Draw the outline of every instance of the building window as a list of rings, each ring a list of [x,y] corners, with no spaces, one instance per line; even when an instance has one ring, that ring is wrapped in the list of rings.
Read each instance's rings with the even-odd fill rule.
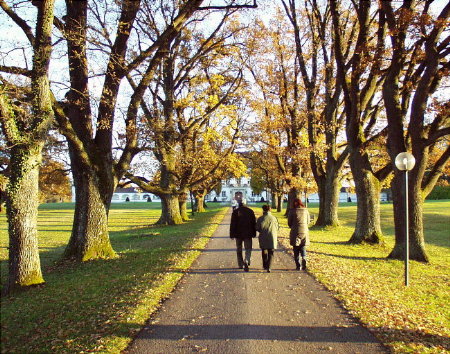
[[[119,195],[115,194],[113,194],[112,200],[119,200],[120,199]]]
[[[226,191],[222,191],[222,197],[226,197]]]

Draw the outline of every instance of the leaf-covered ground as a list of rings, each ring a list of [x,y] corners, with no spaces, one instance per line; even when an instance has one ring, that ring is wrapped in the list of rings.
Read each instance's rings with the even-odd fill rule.
[[[450,352],[450,230],[450,202],[427,202],[424,207],[426,248],[431,260],[429,265],[410,260],[410,280],[408,288],[404,286],[404,262],[386,259],[394,244],[393,235],[392,204],[382,204],[382,220],[385,242],[384,246],[350,245],[346,243],[350,238],[353,231],[356,209],[355,205],[340,207],[340,216],[341,226],[330,229],[310,229],[311,245],[309,249],[309,272],[332,291],[336,298],[340,300],[348,310],[373,332],[380,340],[391,348],[393,352],[404,353],[439,353]],[[284,215],[277,215],[283,226],[283,235],[287,237],[289,232]],[[280,238],[284,245],[290,247],[286,238]],[[311,213],[317,213],[317,208],[311,208]]]
[[[120,257],[114,260],[60,265],[54,264],[60,257],[70,235],[74,205],[51,204],[44,206],[39,212],[39,227],[41,259],[46,282],[44,286],[30,289],[11,298],[3,298],[1,304],[1,351],[5,353],[17,352],[32,353],[119,352],[124,349],[149,316],[168,295],[207,242],[227,209],[210,209],[182,226],[158,227],[152,224],[159,218],[159,206],[154,203],[131,203],[112,206],[110,217],[111,242]],[[430,264],[411,262],[410,287],[403,286],[404,262],[385,259],[393,245],[392,204],[382,204],[382,222],[385,239],[385,246],[348,245],[356,217],[356,206],[350,203],[342,205],[339,210],[341,227],[327,230],[311,229],[311,245],[309,249],[309,271],[329,288],[351,313],[376,334],[381,341],[391,347],[393,352],[434,353],[450,352],[450,284],[449,280],[450,258],[450,202],[428,202],[424,205],[426,248],[431,260]],[[0,214],[0,251],[2,282],[6,280],[7,262],[7,227],[4,214]],[[283,232],[287,236],[286,219],[281,215],[276,215],[284,225]],[[317,206],[312,206],[311,212],[317,214]],[[253,207],[256,212],[261,207]]]

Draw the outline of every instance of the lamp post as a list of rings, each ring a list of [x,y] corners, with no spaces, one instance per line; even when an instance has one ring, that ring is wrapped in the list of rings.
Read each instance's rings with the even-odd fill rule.
[[[190,191],[191,207],[192,215],[195,215],[194,208],[193,194],[191,190]]]
[[[405,286],[408,286],[409,282],[409,211],[408,188],[408,171],[412,170],[415,164],[415,160],[414,156],[410,153],[406,152],[402,152],[397,155],[395,159],[395,166],[401,171],[405,171]]]

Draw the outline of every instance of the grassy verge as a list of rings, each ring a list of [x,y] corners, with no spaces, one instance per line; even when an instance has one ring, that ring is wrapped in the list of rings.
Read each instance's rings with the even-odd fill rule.
[[[218,225],[227,209],[210,207],[206,213],[196,214],[194,219],[183,225],[167,227],[158,227],[153,224],[160,215],[159,205],[151,203],[113,205],[110,215],[110,228],[112,245],[120,257],[114,260],[89,262],[82,264],[67,264],[56,266],[55,261],[59,259],[69,238],[73,213],[73,204],[50,204],[42,207],[39,214],[41,259],[46,285],[29,289],[10,298],[3,298],[1,304],[1,352],[46,353],[102,352],[117,353],[126,348],[133,337],[160,303],[173,289],[186,270],[197,257]],[[7,238],[7,228],[4,213],[0,221],[0,256],[2,268],[2,281],[6,280]]]
[[[437,201],[424,203],[424,217],[426,248],[431,260],[430,264],[424,264],[414,261],[410,262],[410,286],[404,287],[404,262],[385,259],[394,246],[392,204],[383,204],[381,208],[382,227],[386,242],[384,246],[354,245],[346,244],[353,232],[356,215],[356,205],[343,205],[339,211],[341,226],[330,229],[310,229],[311,245],[309,249],[309,272],[334,293],[335,297],[341,301],[347,309],[375,334],[379,339],[397,353],[439,353],[450,352],[450,278],[449,274],[450,264],[450,201]],[[288,247],[286,219],[281,215],[277,215],[284,227],[282,242]],[[318,210],[316,206],[311,206],[310,211],[317,214]]]

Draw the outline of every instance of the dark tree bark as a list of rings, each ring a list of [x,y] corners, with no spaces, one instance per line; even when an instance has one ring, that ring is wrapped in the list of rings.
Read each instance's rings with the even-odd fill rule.
[[[319,198],[319,205],[328,205],[328,207],[319,208],[319,212],[315,226],[335,226],[339,225],[338,216],[339,192],[339,186],[338,175],[335,173],[329,173],[316,179],[317,183]]]
[[[281,194],[280,196],[279,194],[277,198],[278,200],[277,212],[282,212],[284,199],[283,195]]]
[[[442,112],[431,117],[426,114],[432,96],[440,86],[441,79],[448,71],[450,66],[446,58],[449,53],[448,47],[449,37],[440,40],[450,14],[450,2],[442,7],[437,19],[428,13],[429,8],[427,4],[419,9],[417,2],[405,2],[395,11],[391,2],[381,2],[380,11],[389,26],[392,51],[382,92],[385,104],[388,123],[388,151],[393,163],[400,152],[411,151],[416,161],[415,167],[409,172],[409,221],[410,259],[428,263],[429,259],[426,252],[423,228],[422,203],[426,195],[431,191],[442,171],[443,166],[450,160],[450,147],[443,153],[431,171],[426,171],[428,161],[429,149],[450,134],[450,129],[444,122],[450,118],[444,102]],[[404,259],[406,233],[405,226],[406,208],[404,195],[405,191],[404,173],[395,168],[392,184],[395,230],[395,245],[388,258]],[[411,28],[416,28],[415,15],[434,20],[427,26],[420,26],[421,36],[410,38]],[[410,111],[409,124],[407,121],[408,109]]]
[[[384,49],[385,25],[383,21],[379,21],[375,45],[377,52],[368,65],[371,48],[370,37],[371,20],[370,15],[371,3],[366,1],[360,1],[355,7],[358,23],[354,25],[358,28],[356,45],[349,62],[345,63],[344,52],[348,50],[342,38],[342,32],[341,15],[338,10],[336,2],[330,1],[335,37],[334,45],[336,53],[336,59],[339,81],[343,88],[345,108],[347,141],[350,153],[349,162],[355,184],[358,202],[357,207],[357,218],[354,232],[349,241],[351,243],[379,243],[383,241],[380,221],[379,200],[380,202],[381,183],[387,176],[390,168],[383,167],[376,173],[373,168],[368,151],[368,141],[375,138],[371,134],[370,127],[375,124],[377,109],[372,108],[371,103],[380,84],[379,76],[382,54]],[[346,67],[351,67],[348,75]]]
[[[66,0],[67,11],[65,33],[67,40],[71,88],[67,95],[68,103],[65,107],[65,115],[57,116],[63,132],[68,138],[72,172],[74,180],[76,199],[76,205],[71,236],[63,257],[84,261],[101,258],[111,258],[116,257],[109,240],[108,225],[108,216],[110,200],[117,182],[116,177],[112,170],[112,162],[111,142],[108,137],[107,126],[112,126],[112,119],[107,117],[109,113],[104,102],[107,101],[113,111],[115,97],[110,95],[117,91],[118,82],[111,79],[113,70],[110,63],[105,85],[111,93],[104,95],[100,105],[99,112],[102,121],[109,120],[104,129],[98,129],[94,138],[94,132],[88,83],[87,40],[87,2],[79,2]],[[120,61],[120,53],[126,48],[118,44],[125,36],[118,36],[116,44],[117,52],[115,60]],[[133,19],[133,11],[137,11],[138,3],[137,8],[129,9],[130,14],[121,16],[123,21]],[[124,8],[123,13],[128,13]]]
[[[419,187],[414,186],[414,176],[410,174],[407,182],[413,184],[409,189],[408,195],[409,219],[409,253],[410,259],[423,262],[429,262],[429,258],[425,250],[425,241],[423,231],[422,203],[417,203],[418,198],[422,199],[422,194]],[[405,220],[406,215],[405,192],[405,172],[398,171],[392,182],[393,193],[394,219]],[[405,258],[405,225],[395,221],[395,227],[396,243],[388,258],[397,259],[401,260]],[[419,197],[416,193],[419,192]]]
[[[281,210],[281,209],[279,210],[279,194],[275,192],[273,193],[271,193],[271,208],[275,210],[277,210],[277,212],[280,212]]]
[[[104,40],[111,45],[97,116],[93,117],[91,110],[90,94],[88,86],[87,24],[88,20],[88,2],[80,1],[66,0],[67,12],[64,23],[59,20],[58,27],[67,41],[71,88],[63,104],[54,103],[60,129],[69,142],[76,193],[76,202],[84,204],[76,206],[72,236],[64,256],[81,260],[114,257],[107,230],[108,213],[112,195],[119,181],[127,171],[133,158],[140,150],[137,144],[138,111],[144,99],[144,93],[155,78],[155,70],[167,53],[166,48],[177,35],[185,23],[202,4],[203,0],[190,0],[181,5],[166,28],[156,33],[154,41],[136,55],[129,56],[129,44],[135,22],[141,7],[141,0],[127,0],[117,3],[120,12],[115,35]],[[116,106],[122,81],[126,77],[130,77],[139,66],[141,70],[140,80],[132,85],[133,93],[130,100],[125,120],[126,133],[121,155],[115,160],[113,156],[113,136]],[[172,199],[178,197],[169,190],[163,203],[171,216],[179,211],[179,207],[173,207]],[[163,218],[160,222],[169,223],[174,222]],[[174,220],[180,220],[177,215]]]
[[[333,51],[329,51],[326,44],[330,26],[328,13],[328,7],[324,15],[315,0],[305,7],[306,16],[303,20],[307,21],[311,47],[308,53],[304,50],[300,23],[296,0],[283,0],[282,3],[294,30],[298,63],[305,88],[308,137],[312,149],[310,153],[310,164],[318,189],[320,203],[318,216],[315,225],[320,226],[335,226],[339,224],[338,215],[338,204],[339,186],[337,182],[339,174],[348,155],[348,150],[339,153],[337,146],[337,140],[342,124],[337,118],[337,111],[341,89],[339,83],[334,80],[335,75],[332,60]],[[323,62],[324,68],[325,102],[323,108],[318,108],[319,84],[319,62]],[[326,143],[326,159],[322,159],[323,147],[318,143],[324,135]],[[319,118],[317,113],[318,109],[322,109]]]
[[[355,186],[357,197],[357,212],[355,230],[348,242],[357,244],[365,242],[373,244],[382,243],[383,239],[380,221],[380,202],[381,184],[371,171],[371,167],[366,156],[362,156],[358,152],[350,155],[350,164],[353,177],[355,181]]]

